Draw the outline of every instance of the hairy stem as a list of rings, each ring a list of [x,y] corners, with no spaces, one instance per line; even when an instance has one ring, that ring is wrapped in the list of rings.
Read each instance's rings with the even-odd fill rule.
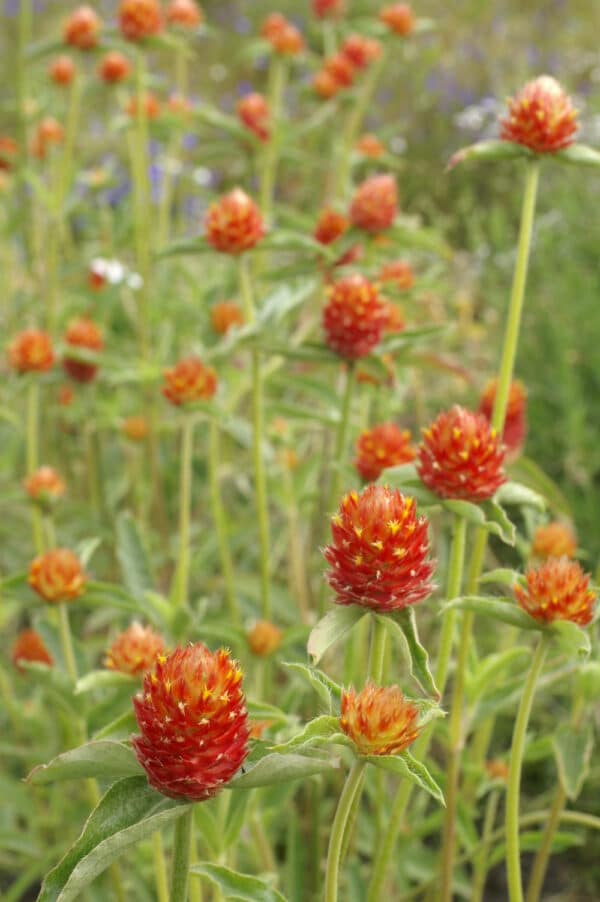
[[[219,482],[220,448],[220,438],[219,425],[216,419],[211,419],[209,429],[209,445],[208,466],[212,511],[216,529],[220,560],[225,590],[225,596],[233,624],[240,626],[241,618],[236,594],[234,573],[229,541],[229,532],[226,513],[222,500]]]
[[[172,873],[170,902],[188,902],[189,872],[194,811],[193,804],[187,810],[175,823],[174,838],[173,866]]]
[[[185,415],[182,426],[180,465],[179,520],[179,554],[171,591],[171,600],[176,605],[182,605],[187,602],[189,589],[190,546],[190,530],[192,478],[193,440],[193,421],[190,415]]]

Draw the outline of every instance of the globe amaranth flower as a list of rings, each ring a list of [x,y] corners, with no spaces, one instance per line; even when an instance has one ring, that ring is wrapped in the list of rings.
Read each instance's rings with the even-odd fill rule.
[[[104,56],[99,65],[98,69],[98,73],[101,80],[108,84],[115,84],[123,81],[130,77],[131,73],[131,65],[127,57],[117,51],[111,51]]]
[[[124,419],[121,427],[123,435],[130,440],[136,442],[141,442],[145,440],[149,433],[149,427],[148,420],[143,416],[136,415],[128,417]]]
[[[410,5],[403,3],[396,3],[385,7],[379,12],[379,20],[388,27],[390,31],[400,36],[405,37],[411,34],[415,26],[415,21],[414,14]]]
[[[320,213],[313,234],[315,240],[324,245],[329,245],[333,243],[345,234],[349,228],[350,224],[346,216],[331,208],[324,208]]]
[[[161,9],[158,0],[121,0],[119,8],[119,24],[122,35],[128,40],[136,42],[156,35],[162,30],[163,24]]]
[[[527,83],[514,98],[509,99],[507,115],[500,120],[502,140],[518,143],[539,154],[554,153],[571,145],[578,129],[577,112],[570,97],[552,76],[543,75]]]
[[[357,454],[354,464],[357,470],[363,479],[369,481],[377,480],[383,471],[388,468],[410,462],[416,457],[416,451],[411,443],[412,437],[410,431],[401,429],[394,423],[385,423],[362,432],[356,443],[356,450]]]
[[[76,73],[76,68],[72,58],[66,55],[61,55],[51,62],[49,69],[49,74],[52,81],[57,85],[63,87],[70,85],[75,77]]]
[[[357,142],[356,149],[359,154],[370,159],[377,159],[385,155],[386,150],[383,144],[375,134],[367,133],[361,136]]]
[[[383,283],[390,283],[396,288],[401,291],[408,291],[413,287],[415,279],[413,269],[408,261],[398,260],[389,262],[383,265],[378,276],[378,280]]]
[[[356,68],[350,59],[341,51],[326,58],[323,67],[323,71],[329,75],[340,88],[348,88],[353,84],[356,72]]]
[[[360,756],[385,755],[396,755],[407,749],[419,736],[419,709],[405,697],[398,686],[382,687],[369,682],[358,694],[352,688],[342,692],[341,700],[340,729],[352,740]]]
[[[180,361],[174,366],[164,370],[165,385],[162,390],[163,394],[175,407],[202,400],[207,400],[213,397],[217,389],[217,377],[215,371],[195,357],[189,357]]]
[[[205,223],[205,236],[208,243],[219,252],[236,255],[255,247],[265,235],[265,228],[261,212],[253,200],[241,188],[236,188],[211,205],[208,211]]]
[[[382,52],[382,47],[379,41],[373,38],[369,38],[359,34],[351,34],[344,39],[341,48],[341,53],[355,69],[361,70],[367,67],[381,56]]]
[[[267,657],[271,655],[280,647],[283,637],[282,631],[276,625],[269,621],[263,620],[259,620],[248,633],[246,638],[250,649],[253,654],[259,657]]]
[[[514,587],[514,595],[521,608],[536,620],[542,623],[548,623],[558,620],[569,621],[581,626],[589,625],[593,617],[596,600],[595,592],[589,587],[590,576],[584,573],[579,564],[564,556],[559,558],[550,558],[538,567],[527,571],[525,586],[518,584]]]
[[[398,334],[404,331],[406,324],[402,309],[390,301],[385,301],[387,319],[385,329],[386,334]]]
[[[163,637],[150,627],[145,627],[135,621],[123,632],[118,635],[106,653],[103,665],[108,669],[131,675],[143,674],[152,668],[158,656],[163,654],[165,647]]]
[[[8,348],[8,356],[11,367],[19,373],[36,372],[45,372],[52,368],[55,357],[51,338],[46,332],[35,329],[27,329],[18,334],[11,342]]]
[[[561,521],[555,521],[547,524],[538,526],[533,537],[531,552],[532,557],[542,560],[552,557],[563,557],[574,558],[577,551],[577,538],[571,525]]]
[[[198,27],[203,21],[203,14],[201,9],[194,0],[171,0],[166,9],[166,20],[170,25],[185,29],[193,29]]]
[[[524,444],[527,432],[527,393],[522,381],[513,381],[510,386],[502,439],[506,449],[508,461],[514,460],[520,453]],[[493,379],[488,382],[480,398],[479,411],[491,423],[497,390],[497,380]]]
[[[37,125],[33,133],[31,140],[31,152],[33,156],[40,160],[45,159],[50,149],[54,146],[58,146],[62,144],[64,139],[64,128],[53,116],[45,116]]]
[[[240,307],[235,302],[225,301],[214,305],[211,311],[211,324],[214,331],[220,335],[226,335],[233,327],[241,327],[245,321],[244,315]]]
[[[59,548],[47,552],[35,558],[30,565],[28,580],[29,585],[48,603],[58,603],[73,600],[81,595],[85,589],[87,578],[79,559],[70,549]]]
[[[85,384],[93,381],[97,374],[98,368],[97,364],[78,359],[77,354],[73,354],[70,350],[82,349],[83,351],[98,352],[102,350],[104,346],[102,334],[98,326],[90,318],[83,317],[70,322],[65,333],[64,339],[66,346],[62,362],[63,369],[74,381]]]
[[[66,486],[64,481],[53,467],[49,466],[42,466],[28,476],[24,483],[24,487],[27,494],[31,500],[43,505],[48,505],[59,499],[65,492]]]
[[[15,667],[22,673],[24,672],[23,663],[40,663],[51,667],[54,663],[52,656],[45,645],[42,638],[38,632],[32,629],[26,629],[19,633],[15,640],[11,649],[11,660]]]
[[[360,493],[353,491],[343,497],[338,511],[331,519],[332,543],[325,548],[324,555],[330,567],[326,577],[336,596],[335,601],[339,604],[358,604],[381,613],[401,609],[422,601],[433,592],[432,576],[434,565],[429,556],[428,520],[417,515],[414,499],[380,484],[371,484]]]
[[[152,671],[145,675],[142,692],[132,700],[141,735],[133,737],[132,742],[137,758],[146,772],[150,785],[166,796],[198,801],[212,797],[235,775],[247,757],[249,732],[246,704],[242,686],[242,671],[224,648],[214,653],[200,643],[179,649],[165,657],[160,655]]]
[[[348,360],[354,360],[366,355],[379,343],[387,321],[387,317],[385,305],[379,294],[377,287],[361,275],[355,274],[336,281],[329,287],[327,302],[324,308],[322,324],[327,345],[333,350]]]
[[[240,99],[237,105],[237,114],[242,124],[258,138],[263,142],[267,142],[270,137],[270,114],[268,105],[264,95],[257,93],[251,93]]]
[[[13,167],[19,152],[19,148],[17,142],[9,136],[5,135],[0,135],[0,171],[10,171]]]
[[[342,89],[342,86],[334,77],[331,73],[321,68],[315,75],[312,82],[313,89],[318,96],[325,100],[333,99]]]
[[[492,429],[484,416],[455,405],[449,411],[441,413],[438,417],[423,433],[423,438],[418,450],[418,472],[423,484],[441,498],[456,499],[478,502],[491,498],[506,479],[504,468],[504,449],[496,432]]]
[[[356,190],[350,209],[350,218],[353,225],[370,233],[375,233],[386,230],[392,226],[397,213],[398,203],[398,195],[395,178],[388,174],[371,176],[363,182]]]
[[[87,5],[83,5],[74,10],[65,22],[63,30],[63,39],[66,44],[81,50],[92,50],[97,45],[102,27],[102,23],[94,9]]]
[[[312,11],[315,16],[320,19],[341,17],[346,12],[346,0],[312,0]]]
[[[149,91],[145,91],[143,97],[143,109],[145,118],[150,121],[157,119],[161,112],[161,105],[156,95]],[[134,94],[128,101],[125,110],[128,115],[133,118],[137,118],[138,112],[138,97]]]
[[[274,51],[279,54],[293,56],[297,55],[303,51],[305,47],[305,42],[299,30],[280,13],[274,12],[266,18],[261,27],[261,35],[271,46]]]

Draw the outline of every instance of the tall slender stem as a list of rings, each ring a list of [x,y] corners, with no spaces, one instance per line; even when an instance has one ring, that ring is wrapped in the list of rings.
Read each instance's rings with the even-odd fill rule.
[[[38,468],[39,444],[39,383],[36,375],[32,373],[27,390],[26,435],[26,470],[28,477]],[[44,549],[44,539],[41,512],[37,504],[33,504],[31,509],[33,541],[36,554],[42,553]]]
[[[179,511],[179,554],[171,592],[171,600],[176,605],[183,605],[188,601],[189,582],[191,498],[192,488],[193,432],[193,421],[191,415],[184,415],[181,437]]]
[[[506,860],[509,897],[509,902],[523,902],[523,895],[520,856],[519,826],[520,788],[524,748],[527,728],[537,681],[542,669],[547,650],[547,638],[543,635],[539,641],[523,691],[513,732],[506,801],[506,818],[505,822],[506,838]]]
[[[272,125],[270,139],[265,143],[264,151],[260,193],[260,206],[267,226],[271,224],[273,213],[273,202],[276,178],[277,162],[280,133],[282,108],[287,74],[287,61],[276,53],[271,61],[269,96],[269,111]]]
[[[174,851],[170,902],[188,902],[189,871],[194,811],[193,804],[188,809],[176,822],[174,836]]]
[[[161,831],[156,831],[152,837],[155,879],[157,898],[157,902],[169,902],[169,895],[167,875]]]
[[[61,644],[65,664],[70,680],[75,683],[78,677],[77,668],[73,645],[68,613],[67,604],[63,602],[59,606],[59,628]]]
[[[30,197],[25,180],[25,174],[27,167],[29,144],[27,105],[27,85],[28,69],[26,51],[31,38],[33,17],[32,0],[20,0],[18,24],[16,66],[16,86],[20,152],[20,200],[26,244],[25,248],[30,266],[34,270],[34,252],[33,227]]]
[[[226,513],[222,500],[219,482],[220,448],[220,438],[219,425],[216,419],[211,418],[209,429],[209,442],[208,469],[213,519],[215,523],[221,567],[224,583],[226,600],[228,605],[230,615],[234,624],[240,625],[241,619],[235,587],[235,578],[229,542],[229,532]]]
[[[471,902],[483,902],[483,898],[488,868],[488,859],[491,846],[491,836],[496,818],[500,795],[500,791],[496,790],[489,793],[484,815],[481,847],[474,859]]]

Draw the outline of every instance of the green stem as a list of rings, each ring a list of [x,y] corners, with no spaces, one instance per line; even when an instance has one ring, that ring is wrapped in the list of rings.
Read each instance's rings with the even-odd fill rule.
[[[521,875],[519,833],[519,815],[520,789],[523,755],[527,728],[537,681],[542,669],[547,650],[547,638],[543,635],[539,641],[523,691],[513,732],[506,801],[506,860],[509,895],[509,902],[523,902],[523,895]]]
[[[38,427],[39,415],[39,380],[33,375],[30,379],[27,391],[26,418],[26,471],[28,476],[35,472],[38,466],[39,448],[39,431]],[[45,548],[41,513],[38,505],[34,503],[31,507],[33,542],[36,553],[41,554]]]
[[[283,481],[288,515],[289,535],[289,553],[290,587],[293,597],[297,598],[300,615],[303,623],[310,623],[310,597],[307,579],[307,568],[305,560],[304,547],[297,502],[296,501],[293,476],[289,466],[284,461],[282,466],[283,470]]]
[[[192,485],[193,433],[193,421],[191,415],[184,415],[181,438],[180,475],[179,510],[179,554],[171,591],[171,599],[174,605],[183,605],[188,601],[189,582],[191,499]]]
[[[161,831],[156,831],[153,835],[152,840],[156,890],[157,898],[158,902],[169,902],[169,897],[167,873]]]
[[[373,616],[370,652],[369,651],[368,674],[369,679],[375,683],[380,684],[382,680],[385,654],[385,646],[387,634],[386,622],[381,618]]]
[[[488,797],[484,817],[482,836],[482,845],[480,850],[474,858],[473,879],[473,885],[471,898],[471,902],[483,902],[483,897],[488,867],[488,861],[491,844],[490,840],[496,818],[498,806],[500,798],[500,791],[491,791]]]
[[[262,446],[262,441],[264,430],[261,362],[259,349],[251,349],[252,407],[253,431],[253,459],[260,548],[261,605],[263,617],[268,620],[271,618],[270,578],[270,548],[267,488]],[[245,256],[241,255],[239,261],[240,290],[247,322],[254,323],[256,315],[250,274]]]
[[[229,543],[229,532],[225,509],[223,505],[220,489],[219,480],[220,450],[220,438],[219,425],[216,419],[211,419],[209,429],[209,443],[208,470],[213,518],[215,523],[221,566],[225,589],[225,594],[231,618],[234,624],[239,626],[241,622],[241,617],[235,589],[235,582],[233,566]]]
[[[78,676],[70,626],[67,604],[63,602],[58,606],[59,610],[59,630],[62,650],[65,664],[69,677],[74,684],[77,680]]]
[[[16,66],[16,83],[20,164],[19,168],[21,185],[20,198],[20,211],[23,218],[24,232],[26,240],[26,250],[29,263],[33,270],[33,261],[34,246],[30,196],[25,179],[25,173],[27,168],[29,149],[29,139],[27,118],[27,92],[28,62],[26,54],[28,45],[31,39],[33,15],[31,0],[20,0],[19,7]]]
[[[463,517],[455,516],[453,524],[453,533],[448,566],[446,593],[446,600],[450,601],[460,595],[463,574],[466,542],[467,522]],[[456,612],[452,610],[446,612],[442,626],[436,672],[436,684],[442,695],[446,685],[453,643],[456,620]]]
[[[269,107],[271,126],[271,135],[264,148],[263,166],[261,178],[260,201],[261,210],[266,224],[271,225],[273,210],[273,204],[278,156],[279,139],[283,98],[287,77],[287,61],[276,53],[272,58],[270,74],[269,101]]]
[[[338,896],[338,884],[341,855],[346,827],[356,793],[360,790],[363,780],[363,774],[366,767],[366,761],[362,759],[356,759],[349,773],[340,797],[331,832],[328,853],[324,900],[328,902],[337,902]]]
[[[130,143],[134,191],[135,239],[137,266],[143,282],[138,292],[139,333],[140,351],[143,360],[148,359],[150,350],[149,343],[149,284],[151,261],[150,218],[150,193],[148,181],[148,125],[145,100],[145,85],[146,77],[144,51],[139,49],[136,54],[135,75],[136,101],[135,133]]]
[[[174,847],[170,902],[187,902],[188,896],[189,872],[194,810],[191,804],[184,814],[176,821],[174,835]]]

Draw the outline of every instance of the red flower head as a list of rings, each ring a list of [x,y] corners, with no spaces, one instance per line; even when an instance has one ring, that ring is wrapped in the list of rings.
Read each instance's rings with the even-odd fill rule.
[[[54,353],[51,339],[48,334],[40,330],[28,329],[18,334],[11,342],[8,349],[9,360],[13,369],[20,373],[33,372],[45,372],[52,368],[54,361]]]
[[[282,55],[297,55],[303,51],[305,46],[304,40],[299,30],[282,15],[279,13],[271,13],[264,22],[261,29],[261,36],[265,38],[269,43],[274,51]]]
[[[356,148],[357,150],[362,156],[373,159],[377,159],[383,156],[386,151],[385,147],[379,139],[373,134],[368,133],[361,136],[357,143]]]
[[[104,662],[105,667],[109,669],[132,675],[143,674],[152,668],[158,656],[164,653],[164,639],[150,627],[143,627],[139,622],[134,622],[128,629],[119,634],[107,652]]]
[[[346,12],[346,4],[345,0],[312,0],[312,11],[315,16],[322,19],[340,17]]]
[[[407,36],[413,31],[415,23],[414,15],[410,5],[403,3],[396,3],[382,9],[379,14],[379,19],[393,32],[403,37]]]
[[[341,52],[356,69],[361,69],[365,68],[381,56],[382,50],[381,44],[377,40],[365,37],[359,34],[350,34],[344,41],[341,48]]]
[[[86,317],[71,321],[64,336],[65,343],[73,349],[82,349],[86,351],[98,352],[103,349],[104,343],[101,331],[95,323]],[[86,383],[93,381],[96,376],[98,369],[98,365],[80,360],[75,356],[70,356],[68,348],[63,358],[62,364],[65,371],[75,382]]]
[[[380,232],[392,226],[397,212],[398,198],[396,183],[393,175],[384,175],[373,176],[364,181],[356,190],[350,209],[350,218],[353,225],[370,233]]]
[[[324,208],[320,214],[313,233],[315,240],[324,245],[328,245],[333,243],[347,231],[349,227],[349,221],[344,215],[331,208]]]
[[[554,78],[545,75],[527,83],[517,95],[508,101],[508,115],[501,120],[501,139],[523,145],[536,153],[554,153],[571,145],[578,128],[577,113],[570,98]]]
[[[171,0],[166,11],[166,19],[169,24],[186,29],[195,29],[202,23],[203,19],[202,11],[194,0]]]
[[[526,411],[527,407],[527,392],[522,382],[516,381],[511,383],[502,439],[507,451],[507,460],[514,460],[520,452],[523,446],[527,431]],[[479,410],[491,423],[497,388],[497,379],[492,379],[486,386],[480,400]]]
[[[274,624],[266,620],[262,620],[257,622],[247,635],[248,645],[253,654],[259,657],[267,657],[273,654],[280,646],[283,638],[281,630]]]
[[[313,89],[318,96],[325,100],[331,99],[337,95],[342,88],[338,81],[333,77],[331,73],[323,69],[314,76],[313,83]]]
[[[136,42],[140,41],[160,33],[163,25],[159,0],[121,0],[119,11],[119,19],[120,29],[125,39]]]
[[[88,50],[92,49],[97,45],[102,25],[101,21],[95,12],[90,6],[85,5],[77,8],[69,17],[64,24],[63,37],[65,43],[81,50]]]
[[[441,413],[431,426],[423,431],[423,439],[418,449],[418,472],[423,484],[441,498],[468,500],[472,502],[480,502],[490,498],[506,480],[504,469],[504,449],[495,431],[491,429],[485,417],[455,405],[449,411]]]
[[[215,371],[196,358],[191,357],[179,361],[174,367],[164,370],[165,384],[162,390],[163,394],[175,407],[202,400],[207,400],[213,397],[217,389],[217,379]]]
[[[388,468],[410,462],[416,457],[416,451],[411,442],[412,437],[410,431],[400,429],[395,423],[386,423],[367,430],[361,433],[356,443],[357,456],[354,462],[355,467],[363,479],[369,481],[377,480],[383,471]]]
[[[74,600],[84,592],[87,579],[79,560],[71,550],[58,548],[47,552],[35,558],[30,566],[28,580],[30,586],[48,603],[57,603]]]
[[[142,416],[132,416],[125,419],[122,424],[122,431],[126,438],[135,442],[142,442],[147,438],[149,430],[148,422],[146,418]]]
[[[21,666],[22,662],[41,663],[51,667],[54,662],[51,655],[38,632],[32,629],[28,629],[21,632],[17,637],[11,649],[11,659],[15,667],[23,674],[24,668]]]
[[[404,331],[406,325],[402,309],[390,301],[386,301],[386,313],[387,319],[385,329],[386,334],[398,334]]]
[[[41,160],[45,159],[49,149],[53,145],[61,145],[64,139],[64,130],[61,124],[53,117],[47,116],[42,119],[38,124],[32,137],[31,146],[31,151],[32,155]]]
[[[159,100],[152,92],[146,91],[144,94],[144,103],[143,107],[145,116],[147,120],[153,120],[157,119],[161,112],[161,108]],[[135,94],[129,100],[126,107],[127,114],[132,118],[136,118],[138,114],[138,99]]]
[[[564,557],[571,558],[575,557],[577,549],[577,538],[571,526],[564,522],[556,521],[548,524],[539,526],[534,533],[531,552],[532,556],[538,559],[544,560],[551,557]]]
[[[354,688],[342,692],[341,702],[340,729],[353,741],[360,756],[381,755],[397,755],[409,747],[419,736],[420,730],[418,725],[419,711],[417,707],[406,699],[398,686],[381,687],[369,682],[357,695]]]
[[[30,475],[25,481],[24,486],[27,494],[31,500],[43,505],[48,505],[57,500],[65,493],[66,486],[64,481],[53,467],[47,466],[42,466]]]
[[[114,84],[126,80],[131,75],[131,66],[129,60],[121,53],[117,51],[111,51],[105,55],[100,64],[98,70],[100,78],[107,84]]]
[[[242,326],[245,321],[243,313],[239,306],[235,303],[226,301],[217,304],[212,308],[211,315],[211,322],[213,329],[217,334],[224,335],[232,328]]]
[[[328,299],[323,311],[323,326],[326,342],[329,347],[346,359],[353,360],[367,355],[379,342],[387,322],[386,306],[379,296],[378,288],[361,275],[355,274],[344,278],[332,284],[328,290]]]
[[[240,100],[237,105],[237,113],[239,118],[244,126],[253,133],[263,142],[267,142],[270,137],[270,117],[269,108],[266,100],[262,94],[256,93],[251,93]]]
[[[360,494],[353,491],[343,497],[338,513],[331,520],[332,542],[325,550],[324,555],[330,566],[327,579],[335,594],[337,604],[358,604],[381,613],[401,609],[422,601],[434,591],[431,581],[434,566],[429,557],[428,520],[417,516],[414,499],[405,496],[399,491],[377,484],[368,485]]]
[[[138,760],[146,772],[150,785],[166,796],[198,801],[213,797],[237,773],[247,756],[249,731],[245,699],[242,689],[242,672],[224,648],[214,653],[198,642],[185,648],[178,648],[167,657],[159,657],[153,670],[145,676],[142,692],[134,698],[133,703],[141,736],[134,737],[132,741]]]
[[[329,75],[340,88],[346,88],[352,86],[356,72],[356,68],[344,53],[339,52],[325,59],[323,71]]]
[[[536,569],[529,569],[526,575],[526,586],[516,585],[514,591],[517,602],[527,613],[539,622],[548,623],[557,620],[570,621],[580,626],[587,626],[593,618],[596,595],[589,587],[589,575],[584,573],[579,564],[564,556],[560,558],[550,558]]]
[[[59,86],[67,86],[71,84],[76,74],[76,68],[74,63],[70,57],[66,55],[61,55],[52,62],[49,68],[49,74],[52,81]]]
[[[378,278],[383,283],[392,283],[398,290],[407,291],[413,287],[414,283],[414,274],[411,265],[407,262],[400,260],[385,264],[382,268]]]
[[[210,207],[205,222],[205,238],[218,252],[236,255],[255,247],[265,235],[265,228],[261,213],[254,201],[240,188],[236,188],[224,196]]]
[[[10,137],[5,135],[0,135],[0,171],[10,171],[13,167],[15,161],[18,154],[18,145],[16,141]]]

